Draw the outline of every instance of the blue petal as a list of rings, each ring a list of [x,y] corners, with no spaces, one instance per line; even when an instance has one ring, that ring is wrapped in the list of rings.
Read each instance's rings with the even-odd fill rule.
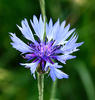
[[[57,33],[59,29],[59,18],[57,21],[54,25],[53,27],[52,23],[52,19],[51,18],[49,24],[50,25],[46,24],[46,34],[49,41],[52,39],[55,40],[55,36]]]
[[[56,76],[53,69],[51,69],[49,74],[53,81],[57,80],[56,79]]]
[[[55,38],[56,42],[58,42],[59,43],[63,38],[64,33],[63,33],[66,22],[67,21],[63,21],[58,31],[59,32],[55,34]]]
[[[40,39],[43,40],[44,34],[45,30],[44,32],[45,24],[45,18],[43,22],[42,20],[42,16],[40,14],[39,25],[39,29]]]
[[[60,49],[63,50],[64,55],[65,54],[70,54],[74,52],[80,50],[76,48],[80,46],[84,43],[83,42],[79,43],[76,43],[76,42],[78,38],[78,36],[76,34],[75,36],[73,35],[66,43],[63,47],[63,48]]]
[[[55,41],[57,45],[62,44],[64,44],[65,40],[76,30],[74,29],[73,29],[69,31],[70,25],[69,23],[66,27],[64,27],[66,22],[64,20],[60,27],[57,33],[56,32],[55,40],[57,41]]]
[[[25,66],[25,68],[30,68],[31,72],[31,75],[32,73],[35,79],[35,74],[34,74],[38,65],[39,62],[34,62],[36,63],[24,63],[26,64],[21,63],[19,64]]]
[[[60,55],[62,56],[58,56],[56,57],[58,61],[60,61],[62,63],[67,64],[65,63],[67,59],[68,60],[76,58],[76,56],[68,55]]]
[[[54,26],[53,25],[53,22],[51,18],[50,17],[49,26],[50,27]]]
[[[51,34],[52,29],[53,27],[53,23],[51,18],[48,25],[46,22],[46,35],[48,39],[49,42],[52,38],[53,36],[53,34]]]
[[[69,30],[70,28],[70,24],[69,24],[64,28],[63,33],[64,31],[64,37],[65,35]]]
[[[55,68],[54,67],[54,72],[57,78],[60,79],[64,78],[68,78],[69,76],[60,70]]]
[[[68,75],[63,72],[62,71],[58,69],[53,66],[50,66],[50,75],[53,81],[55,81],[56,78],[60,79],[64,78],[68,78]]]
[[[45,70],[46,72],[49,66],[54,66],[56,68],[62,68],[64,66],[58,65],[58,63],[51,64],[51,63],[46,62]]]
[[[42,42],[43,40],[44,35],[44,31],[45,19],[43,22],[41,14],[40,17],[39,22],[36,16],[34,14],[33,19],[33,23],[31,19],[30,21],[32,26],[36,34],[40,39]]]
[[[59,27],[60,29],[59,18],[55,24],[54,24],[51,34],[53,34],[53,37],[52,37],[54,41],[57,33],[58,35]]]
[[[33,34],[30,28],[26,19],[24,19],[23,21],[22,19],[21,25],[22,23],[22,27],[21,27],[17,25],[20,30],[26,39],[27,39],[35,43],[35,38],[34,40]]]
[[[62,68],[64,66],[58,65],[58,63],[56,63],[52,65],[56,68]]]
[[[70,28],[70,24],[68,24],[63,30],[62,32],[63,34],[62,38],[64,39],[64,38],[69,30]]]
[[[12,46],[19,51],[23,53],[25,53],[32,52],[32,51],[31,47],[30,47],[18,38],[15,34],[16,33],[10,33],[11,36],[10,37],[13,42],[14,43],[11,43]]]
[[[46,66],[45,66],[44,70],[47,71],[49,66],[52,65],[50,63],[46,62]]]
[[[58,63],[53,64],[49,63],[46,63],[45,69],[47,69],[49,66],[50,70],[50,73],[49,74],[54,82],[56,79],[56,78],[60,79],[64,78],[68,78],[68,75],[59,70],[58,68],[62,68],[64,66],[58,65]]]
[[[67,21],[63,21],[61,24],[60,28],[61,30],[64,29],[66,22]]]
[[[32,26],[37,36],[39,37],[38,26],[39,23],[37,18],[34,14],[33,19],[33,23],[31,19],[30,21]]]
[[[71,29],[73,30],[68,31],[66,35],[64,36],[62,41],[65,41],[75,30],[76,29]]]

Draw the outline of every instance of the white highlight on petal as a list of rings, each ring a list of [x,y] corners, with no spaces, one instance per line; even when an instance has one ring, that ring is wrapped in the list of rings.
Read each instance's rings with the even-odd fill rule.
[[[22,19],[21,25],[23,26],[21,27],[17,25],[17,26],[20,30],[25,38],[35,43],[35,38],[34,40],[33,34],[30,28],[26,19],[24,19],[23,21]]]
[[[14,48],[23,53],[25,53],[32,52],[32,51],[31,47],[30,47],[21,40],[14,34],[16,33],[10,33],[11,36],[10,37],[13,42],[11,44],[13,47]]]

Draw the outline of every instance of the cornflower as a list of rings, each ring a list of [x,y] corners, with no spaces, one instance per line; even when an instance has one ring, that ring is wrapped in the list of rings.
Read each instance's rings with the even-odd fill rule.
[[[12,41],[11,45],[17,50],[21,52],[22,57],[28,61],[30,62],[28,63],[21,63],[19,64],[26,67],[24,68],[30,68],[31,72],[31,75],[32,73],[35,79],[35,73],[36,71],[41,74],[48,73],[54,82],[56,79],[56,78],[60,79],[64,78],[68,78],[69,76],[60,70],[58,70],[64,66],[58,64],[58,62],[60,62],[64,64],[66,64],[66,61],[70,59],[76,58],[76,56],[70,55],[74,52],[78,51],[77,47],[81,46],[83,43],[84,42],[78,43],[76,43],[76,42],[78,38],[77,34],[75,33],[75,29],[71,29],[70,31],[70,25],[69,23],[66,27],[66,21],[63,21],[60,25],[59,19],[57,20],[55,24],[53,24],[53,22],[51,18],[50,19],[49,24],[44,22],[46,21],[44,19],[43,21],[41,14],[39,19],[39,21],[35,15],[33,17],[33,22],[31,19],[30,22],[35,33],[36,34],[33,34],[31,29],[26,19],[22,20],[21,25],[21,27],[17,25],[17,26],[20,30],[23,35],[27,40],[29,42],[25,43],[20,39],[17,37],[15,33],[10,33],[10,37]]]

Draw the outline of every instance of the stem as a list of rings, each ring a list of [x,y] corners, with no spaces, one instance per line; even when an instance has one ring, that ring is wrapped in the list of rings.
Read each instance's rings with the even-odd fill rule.
[[[54,83],[53,81],[52,87],[51,96],[50,100],[55,100],[56,90],[57,82],[57,78]]]
[[[43,96],[44,84],[44,74],[39,74],[38,72],[38,88],[39,96],[39,100],[43,100]]]
[[[44,86],[44,74],[42,74],[38,73],[38,88],[39,96],[39,100],[43,100]],[[40,4],[40,5],[42,16],[43,20],[45,17],[45,25],[44,26],[45,30],[43,31],[46,31],[46,20],[45,16],[46,18],[45,13],[45,1],[43,0],[39,0]]]
[[[39,0],[40,4],[41,12],[44,19],[45,16],[45,1],[43,0]]]

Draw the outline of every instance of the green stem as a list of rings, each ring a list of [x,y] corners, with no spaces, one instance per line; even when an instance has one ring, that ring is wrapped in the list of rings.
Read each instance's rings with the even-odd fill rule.
[[[51,96],[50,100],[55,100],[56,90],[57,82],[57,78],[55,82],[53,82],[52,87]]]
[[[43,0],[39,0],[40,4],[41,12],[44,19],[45,16],[45,1]]]
[[[39,74],[38,72],[38,88],[39,96],[39,100],[43,100],[43,96],[44,84],[44,74]]]

